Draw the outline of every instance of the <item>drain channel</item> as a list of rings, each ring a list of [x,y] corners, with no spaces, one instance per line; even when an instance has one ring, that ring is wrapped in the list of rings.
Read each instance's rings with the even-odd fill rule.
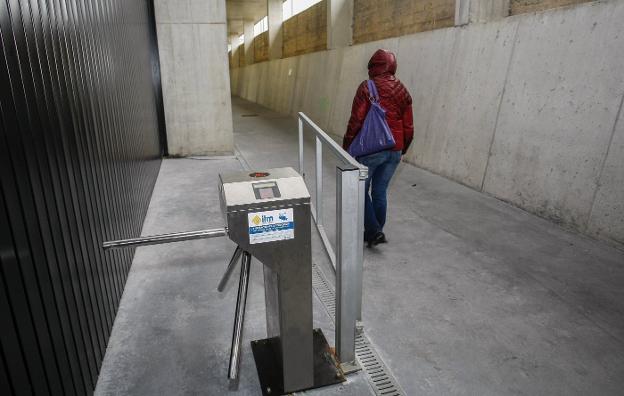
[[[360,365],[367,374],[369,382],[376,396],[403,396],[405,394],[383,361],[379,356],[374,347],[363,332],[360,330],[356,336],[356,341],[355,350],[357,359]],[[321,269],[313,262],[313,277],[312,282],[314,291],[322,303],[333,322],[335,323],[335,291]]]
[[[332,287],[318,266],[314,262],[312,265],[313,270],[312,279],[312,285],[317,296],[319,298],[333,322],[335,323],[335,293]]]

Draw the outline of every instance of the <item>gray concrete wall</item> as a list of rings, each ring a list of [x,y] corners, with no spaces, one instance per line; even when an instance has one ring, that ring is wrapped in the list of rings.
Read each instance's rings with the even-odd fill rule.
[[[198,155],[233,152],[233,140],[227,47],[227,36],[225,0],[206,1],[202,0],[155,0],[155,8],[165,114],[169,153],[175,156]]]
[[[329,132],[339,136],[344,133],[355,88],[366,76],[366,63],[377,47],[396,51],[399,62],[398,76],[408,87],[414,99],[415,142],[405,159],[418,166],[494,196],[573,229],[620,244],[624,243],[624,118],[621,112],[624,89],[624,1],[613,0],[510,17],[493,22],[443,29],[267,62],[232,70],[232,89],[235,94],[281,112],[292,114],[302,110]]]

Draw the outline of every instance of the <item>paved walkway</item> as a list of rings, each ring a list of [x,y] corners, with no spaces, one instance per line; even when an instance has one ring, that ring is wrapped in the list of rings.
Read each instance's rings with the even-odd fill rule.
[[[363,318],[366,332],[408,395],[620,395],[624,386],[624,252],[561,228],[502,202],[404,163],[391,184],[387,232],[390,243],[365,252]],[[191,242],[138,249],[108,348],[96,394],[225,394],[228,388],[226,374],[235,290],[232,284],[223,296],[214,290],[233,247],[225,239]],[[240,160],[258,168],[296,165],[296,121],[236,98],[234,102],[235,139],[238,158],[211,160],[176,159],[164,161],[144,229],[144,234],[194,229],[221,225],[216,189],[217,173],[240,168]],[[264,337],[264,315],[261,273],[257,266],[252,273],[245,336],[247,340]],[[260,394],[250,349],[246,345],[239,389],[231,394]],[[325,174],[325,223],[333,239],[334,166],[328,156]],[[358,374],[344,386],[313,392],[317,394],[360,395],[370,393],[363,374]],[[315,321],[331,338],[332,324],[317,300],[315,304]],[[330,275],[329,266],[316,239],[315,261]],[[311,166],[311,150],[305,152]]]

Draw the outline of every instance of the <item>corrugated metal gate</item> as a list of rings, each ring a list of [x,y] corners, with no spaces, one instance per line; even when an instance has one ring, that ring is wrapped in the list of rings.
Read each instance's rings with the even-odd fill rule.
[[[102,252],[101,241],[139,235],[165,146],[163,121],[152,3],[146,0],[0,0],[0,349],[0,394],[88,394],[93,390],[133,255],[131,251]]]

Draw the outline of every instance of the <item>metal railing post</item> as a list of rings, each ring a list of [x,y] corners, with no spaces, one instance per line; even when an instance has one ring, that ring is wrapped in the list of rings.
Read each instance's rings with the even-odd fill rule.
[[[298,136],[299,148],[298,146],[299,152],[299,172],[301,176],[305,178],[304,171],[304,153],[303,130],[303,122],[300,115],[299,115],[298,120]]]
[[[360,211],[360,169],[346,165],[337,167],[336,174],[336,292],[336,351],[341,363],[352,366],[355,362],[355,350],[356,322],[361,314],[357,311],[361,308],[361,273],[363,237],[359,229],[361,220]]]
[[[316,143],[315,150],[315,164],[316,172],[315,170],[316,182],[316,203],[315,207],[316,211],[316,222],[318,226],[322,226],[323,222],[322,213],[323,215],[323,185],[322,181],[323,177],[323,161],[322,142],[317,136],[315,139]]]
[[[365,197],[366,192],[365,189],[366,180],[368,176],[368,171],[360,170],[358,184],[358,195],[357,199],[358,205],[358,215],[357,213],[358,222],[356,235],[358,236],[357,241],[357,247],[355,252],[356,256],[355,258],[357,265],[356,281],[357,287],[357,293],[355,297],[357,304],[356,310],[357,314],[357,320],[362,321],[362,299],[363,277],[364,243],[363,235],[364,237]]]

